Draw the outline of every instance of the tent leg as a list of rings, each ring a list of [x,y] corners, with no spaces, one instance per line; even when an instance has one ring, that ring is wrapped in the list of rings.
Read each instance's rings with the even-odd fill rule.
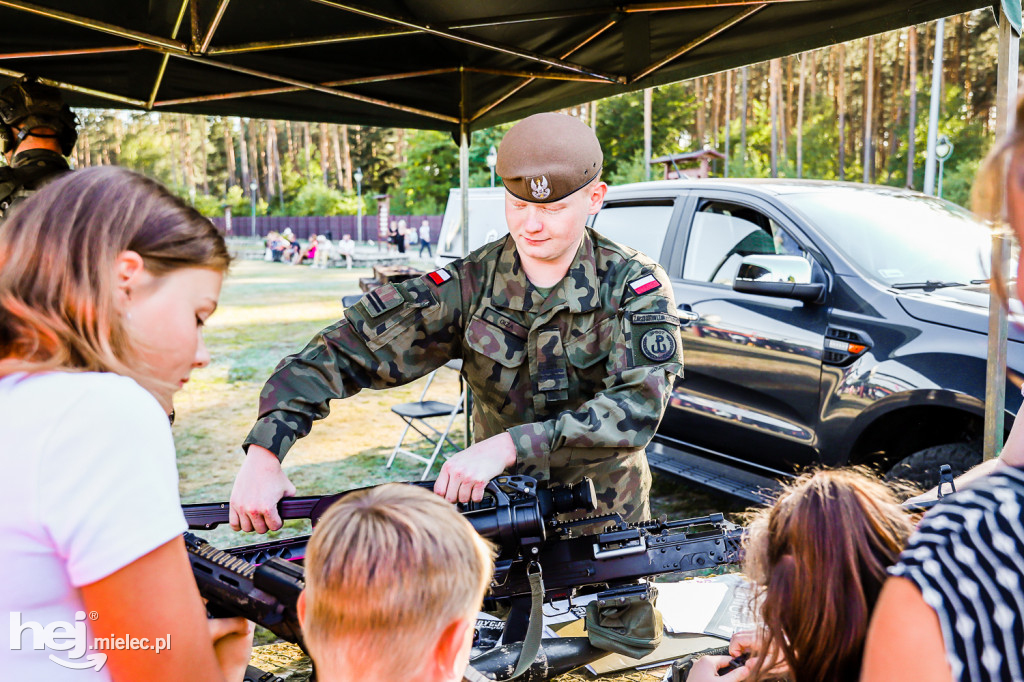
[[[1007,312],[993,289],[990,301],[984,432],[984,459],[997,458],[1002,447],[1004,430],[1007,346]],[[1014,125],[1013,118],[1017,96],[1019,39],[1002,9],[999,24],[999,53],[997,83],[997,118],[996,129],[997,139],[1001,139]],[[995,272],[998,263],[1003,274],[1008,274],[1010,250],[1009,238],[997,233],[992,240],[992,267]]]
[[[459,154],[461,199],[462,235],[463,246],[462,251],[464,257],[470,253],[469,224],[469,139],[469,133],[465,124],[460,127],[460,150]],[[465,427],[465,442],[467,449],[473,441],[472,426],[472,400],[471,391],[467,383],[463,405],[466,422]]]
[[[644,181],[651,181],[651,173],[652,139],[651,123],[652,115],[652,88],[646,88],[643,92],[643,126],[644,148]]]

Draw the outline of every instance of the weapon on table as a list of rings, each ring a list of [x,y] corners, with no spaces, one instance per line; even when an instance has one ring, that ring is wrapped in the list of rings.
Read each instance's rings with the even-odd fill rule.
[[[521,476],[502,476],[489,483],[483,502],[459,505],[459,509],[481,535],[492,540],[500,548],[487,601],[509,600],[511,609],[504,636],[504,652],[487,652],[472,661],[474,666],[503,680],[512,677],[510,659],[532,661],[539,654],[537,662],[525,670],[523,680],[544,680],[571,658],[575,668],[607,653],[589,645],[586,641],[541,644],[537,614],[540,599],[570,597],[580,588],[604,585],[610,598],[636,590],[639,581],[656,575],[705,569],[739,561],[742,528],[726,521],[721,514],[676,521],[664,519],[627,525],[616,515],[561,521],[559,516],[595,510],[593,484],[587,479],[573,485],[542,490],[532,478]],[[225,549],[225,553],[247,563],[284,565],[303,560],[308,536]],[[278,506],[283,518],[310,518],[314,524],[328,507],[347,493],[326,496],[284,499]],[[227,503],[183,506],[190,528],[211,528],[227,522]],[[576,535],[582,530],[605,525],[603,530]],[[412,484],[432,487],[434,482],[417,482]]]

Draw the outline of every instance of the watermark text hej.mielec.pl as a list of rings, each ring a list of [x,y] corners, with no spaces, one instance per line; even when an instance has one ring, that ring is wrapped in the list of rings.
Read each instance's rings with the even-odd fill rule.
[[[11,651],[22,650],[24,633],[30,633],[31,649],[65,652],[66,659],[50,653],[49,659],[65,668],[80,669],[92,668],[98,672],[106,664],[107,654],[103,651],[145,650],[157,653],[170,649],[171,643],[170,633],[163,637],[150,638],[146,637],[120,636],[94,637],[92,644],[88,644],[88,634],[85,611],[76,612],[74,622],[54,621],[45,626],[35,621],[22,621],[22,613],[16,611],[10,613],[10,647]],[[89,620],[96,620],[98,615],[95,611],[88,614]],[[96,652],[85,655],[87,651]]]

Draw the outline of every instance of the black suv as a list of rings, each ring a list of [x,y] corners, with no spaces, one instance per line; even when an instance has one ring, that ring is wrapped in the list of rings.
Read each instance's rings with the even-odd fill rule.
[[[939,464],[948,462],[959,471],[981,460],[987,344],[989,231],[968,212],[943,200],[893,188],[844,183],[766,180],[699,180],[643,183],[612,188],[592,224],[599,232],[659,259],[670,276],[681,320],[686,376],[676,383],[668,412],[648,452],[652,466],[752,499],[763,499],[758,490],[810,463],[862,463],[923,484],[934,483]],[[1011,324],[1005,406],[1007,430],[1021,404],[1024,335]]]

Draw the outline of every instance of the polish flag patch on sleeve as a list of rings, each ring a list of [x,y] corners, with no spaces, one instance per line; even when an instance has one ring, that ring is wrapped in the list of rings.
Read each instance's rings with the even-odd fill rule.
[[[629,283],[629,287],[633,290],[636,295],[641,295],[662,287],[660,282],[654,275],[650,274],[630,282]]]
[[[436,285],[440,285],[450,280],[452,276],[446,269],[438,269],[428,273],[427,277]]]

